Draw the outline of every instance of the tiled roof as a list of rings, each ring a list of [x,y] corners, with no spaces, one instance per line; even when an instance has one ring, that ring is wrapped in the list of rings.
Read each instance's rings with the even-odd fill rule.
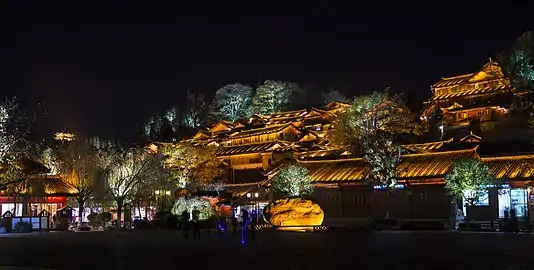
[[[420,153],[432,152],[441,148],[446,144],[450,143],[454,140],[452,139],[445,141],[431,142],[427,143],[413,144],[403,145],[403,148],[407,149],[413,152]]]
[[[473,75],[475,74],[471,73],[469,74],[467,74],[453,77],[443,78],[439,81],[436,83],[431,86],[436,88],[450,86],[459,84],[466,81]]]
[[[365,161],[359,157],[355,159],[339,160],[317,161],[299,161],[299,163],[307,168],[313,181],[318,183],[325,182],[346,182],[363,181],[365,174],[367,165]]]
[[[494,175],[498,178],[509,179],[521,179],[521,180],[534,178],[534,155],[521,155],[517,156],[497,157],[482,158],[482,162],[488,164],[493,175]]]
[[[451,171],[456,161],[468,158],[477,158],[476,148],[473,149],[456,151],[416,154],[405,155],[397,168],[397,178],[402,179],[419,178],[426,177],[430,178],[435,177],[442,177]]]
[[[272,133],[278,132],[282,130],[291,125],[292,124],[280,124],[282,125],[278,125],[267,127],[248,130],[244,130],[240,132],[235,133],[229,136],[229,138],[239,138],[253,136]]]
[[[50,195],[74,195],[78,193],[77,189],[75,187],[61,179],[61,177],[57,175],[35,175],[22,182],[13,183],[12,185],[19,185],[22,194],[27,194],[35,196]]]
[[[276,113],[264,116],[266,118],[272,119],[275,118],[287,118],[291,117],[292,118],[305,115],[307,111],[306,109],[302,109],[300,110],[290,111],[286,112]]]
[[[222,156],[240,154],[251,153],[264,152],[273,150],[275,146],[283,147],[288,146],[288,143],[283,141],[275,141],[273,142],[258,143],[252,144],[248,144],[232,146],[228,146],[226,147],[222,146],[217,149],[216,156]]]
[[[62,180],[61,177],[57,176],[49,176],[47,177],[42,179],[38,179],[38,181],[44,181],[45,194],[49,195],[61,195],[74,194],[78,193],[77,189],[72,185]]]
[[[454,162],[467,158],[477,158],[476,149],[465,150],[435,153],[413,154],[405,155],[398,167],[397,177],[402,180],[417,180],[423,178],[431,178],[442,177],[453,169]],[[364,180],[367,166],[366,162],[361,158],[354,159],[315,161],[299,161],[300,164],[307,167],[314,182],[343,182],[347,181],[351,182]]]
[[[474,95],[484,94],[486,93],[500,91],[510,89],[510,87],[505,85],[497,85],[499,86],[494,87],[496,86],[482,88],[456,92],[443,94],[439,95],[435,95],[430,99],[431,101],[447,99],[456,97]]]

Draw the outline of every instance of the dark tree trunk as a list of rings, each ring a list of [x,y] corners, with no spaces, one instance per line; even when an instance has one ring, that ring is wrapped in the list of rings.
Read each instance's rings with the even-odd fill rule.
[[[122,198],[116,200],[117,206],[117,227],[119,230],[122,226],[121,227],[122,222],[121,221],[122,215],[122,211],[123,205],[124,203]]]
[[[83,215],[85,203],[86,200],[82,198],[78,198],[77,200],[78,204],[78,216],[79,222],[78,226],[82,226],[81,225],[83,221]]]

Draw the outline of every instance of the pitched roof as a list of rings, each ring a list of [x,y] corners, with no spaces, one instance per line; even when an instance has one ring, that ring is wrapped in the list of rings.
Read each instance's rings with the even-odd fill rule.
[[[44,196],[56,195],[74,195],[78,193],[77,189],[72,185],[68,183],[61,179],[60,175],[47,175],[44,174],[40,175],[35,175],[30,177],[26,180],[21,182],[12,183],[12,185],[19,185],[22,191],[22,194],[26,194],[34,196],[39,196],[46,195]]]
[[[397,167],[397,177],[401,180],[421,180],[427,178],[435,178],[442,177],[451,171],[456,161],[467,158],[477,158],[476,148],[473,149],[444,152],[432,153],[414,154],[404,155],[402,161]],[[322,183],[327,182],[355,182],[364,180],[368,164],[361,158],[355,158],[353,159],[330,160],[316,161],[297,161],[302,165],[307,167],[314,182]]]
[[[486,163],[490,168],[491,173],[497,178],[501,178],[515,180],[515,179],[528,180],[534,179],[534,155],[520,155],[516,156],[494,157],[481,158],[482,162]]]
[[[432,85],[433,88],[437,88],[451,86],[474,81],[478,82],[486,80],[490,80],[498,78],[503,78],[504,76],[500,67],[497,62],[494,61],[490,58],[488,62],[487,62],[480,68],[476,72],[457,76],[444,78]],[[477,76],[483,72],[487,73],[489,72],[498,76],[494,77],[490,77],[489,79],[483,78],[477,78]]]
[[[222,146],[217,149],[216,156],[222,156],[242,154],[252,153],[265,152],[272,151],[280,147],[284,147],[289,145],[289,142],[279,141],[275,141],[273,142],[259,143],[239,145],[233,146]]]
[[[229,138],[240,138],[259,135],[266,134],[279,132],[290,126],[294,126],[290,123],[286,124],[283,124],[266,127],[254,129],[240,131],[230,135]]]
[[[474,95],[478,95],[485,94],[491,92],[510,90],[510,86],[504,85],[500,85],[496,86],[489,86],[476,89],[473,89],[465,91],[460,91],[456,92],[437,95],[434,95],[430,100],[432,101],[446,99],[456,97]]]
[[[441,141],[424,143],[414,144],[402,145],[402,147],[413,152],[418,153],[425,153],[434,151],[438,150],[444,146],[446,144],[453,142],[453,141],[452,137],[451,139],[445,141]]]

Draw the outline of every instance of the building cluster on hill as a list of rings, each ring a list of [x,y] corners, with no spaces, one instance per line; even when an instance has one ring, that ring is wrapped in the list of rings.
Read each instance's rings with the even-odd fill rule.
[[[188,142],[196,144],[217,146],[216,156],[227,166],[228,170],[223,186],[245,206],[268,202],[272,198],[267,191],[270,181],[282,164],[295,163],[307,168],[316,187],[316,199],[324,210],[327,218],[354,218],[383,217],[386,211],[390,217],[412,219],[448,219],[451,211],[451,200],[444,188],[444,176],[452,170],[455,162],[467,158],[474,158],[488,165],[493,175],[502,181],[503,191],[487,190],[470,215],[487,220],[503,217],[506,209],[515,208],[518,216],[527,218],[530,198],[528,183],[534,177],[534,154],[528,122],[532,105],[529,92],[514,89],[496,62],[490,59],[487,63],[473,73],[442,79],[430,87],[433,95],[425,104],[420,118],[430,124],[429,134],[420,137],[420,142],[402,145],[406,152],[397,168],[397,184],[394,192],[387,192],[379,185],[368,184],[364,172],[366,164],[359,154],[332,146],[328,139],[328,131],[335,128],[333,120],[351,104],[340,102],[331,102],[323,108],[311,108],[265,115],[256,114],[234,122],[219,121],[207,128],[198,131]],[[259,193],[258,197],[249,195]],[[151,146],[157,148],[157,142]]]

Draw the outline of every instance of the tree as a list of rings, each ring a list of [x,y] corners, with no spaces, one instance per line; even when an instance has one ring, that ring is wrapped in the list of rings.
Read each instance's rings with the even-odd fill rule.
[[[206,114],[206,105],[205,98],[203,94],[199,92],[191,92],[189,89],[187,95],[186,105],[182,113],[182,124],[186,127],[198,129],[204,125]]]
[[[251,114],[250,109],[252,97],[252,87],[238,83],[226,85],[216,91],[211,107],[210,108],[209,118],[211,122],[215,122],[219,120],[224,120],[234,122]]]
[[[173,207],[171,212],[176,215],[180,215],[184,212],[188,212],[191,215],[195,207],[200,211],[199,220],[206,220],[214,216],[215,212],[209,201],[200,198],[194,197],[182,196],[176,201]]]
[[[492,175],[488,166],[475,159],[471,158],[457,161],[454,165],[453,170],[445,176],[445,187],[454,199],[462,199],[470,205],[474,205],[483,199],[480,191],[484,190],[490,187],[498,187],[500,180]]]
[[[217,177],[221,175],[223,171],[220,160],[215,156],[216,147],[212,146],[194,145],[188,142],[182,142],[174,144],[167,144],[162,147],[161,152],[165,157],[165,163],[172,173],[173,177],[176,181],[176,185],[180,188],[203,186],[211,184]]]
[[[311,177],[310,178],[309,171],[305,167],[298,165],[284,165],[279,171],[273,178],[271,184],[271,188],[277,193],[285,197],[291,197],[308,196],[312,194],[314,190]]]
[[[110,194],[112,195],[117,205],[117,218],[119,228],[122,214],[122,209],[126,199],[133,195],[135,188],[146,181],[150,181],[155,178],[166,177],[167,173],[162,164],[162,160],[160,155],[147,154],[143,149],[131,149],[125,150],[119,149],[117,150],[109,149],[106,153],[106,157],[109,162],[109,166],[105,171],[105,176]]]
[[[16,98],[6,99],[2,102],[0,102],[0,163],[7,156],[19,151],[25,141],[25,139],[29,132],[31,126],[27,120],[26,116],[20,109],[19,104]]]
[[[335,89],[331,89],[330,91],[322,94],[323,104],[327,104],[331,102],[343,102],[347,100],[346,96],[342,93],[339,91]]]
[[[417,121],[417,116],[411,113],[405,106],[399,96],[392,94],[387,90],[383,92],[374,92],[369,95],[356,97],[346,111],[341,114],[334,123],[335,128],[330,131],[328,137],[332,145],[342,148],[347,147],[353,152],[360,151],[363,155],[364,160],[370,165],[368,177],[372,180],[393,189],[396,183],[396,168],[402,157],[402,148],[400,142],[406,135],[422,133],[421,126]]]
[[[505,73],[510,79],[513,86],[517,89],[525,89],[534,90],[534,36],[533,32],[529,31],[521,35],[516,41],[513,47],[508,51],[498,56],[499,63],[503,69]]]
[[[267,80],[261,85],[257,88],[253,97],[252,98],[252,109],[253,113],[256,113],[266,115],[279,112],[286,111],[289,107],[291,103],[293,95],[299,92],[299,88],[297,84],[281,81]]]
[[[56,165],[64,181],[70,184],[75,188],[77,193],[75,197],[78,204],[78,213],[81,224],[82,221],[85,204],[92,196],[101,172],[103,168],[103,164],[99,161],[100,156],[96,148],[95,148],[88,142],[80,139],[67,143],[66,147],[58,149]]]

